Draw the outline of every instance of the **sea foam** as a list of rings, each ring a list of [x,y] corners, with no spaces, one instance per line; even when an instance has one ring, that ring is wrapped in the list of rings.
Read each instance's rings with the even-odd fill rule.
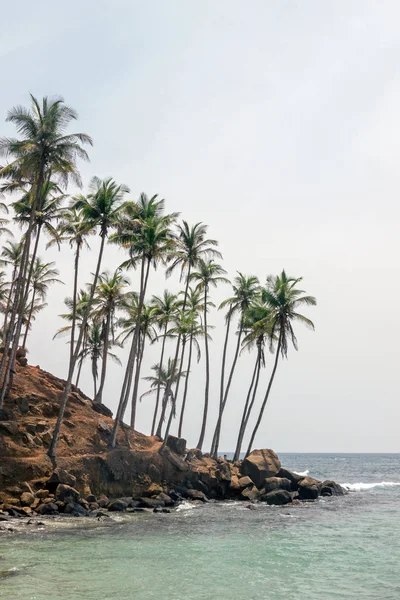
[[[305,477],[309,475],[309,470],[304,470],[306,471],[300,472],[294,471],[294,473],[300,476],[301,476]]]
[[[342,487],[343,487],[349,491],[362,491],[369,490],[375,488],[393,487],[400,486],[400,482],[389,482],[381,481],[383,482],[367,483],[360,482],[356,483],[341,483]]]

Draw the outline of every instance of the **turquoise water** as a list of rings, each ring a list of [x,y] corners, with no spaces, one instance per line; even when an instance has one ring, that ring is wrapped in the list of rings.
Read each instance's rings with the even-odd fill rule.
[[[0,597],[9,600],[49,600],[72,599],[99,600],[151,599],[182,600],[240,599],[259,600],[315,600],[353,599],[400,600],[400,455],[281,455],[284,466],[322,478],[329,477],[348,484],[353,491],[344,498],[328,498],[298,507],[269,507],[259,504],[255,510],[246,509],[246,504],[229,502],[195,506],[185,503],[177,512],[167,515],[133,515],[127,523],[116,523],[109,527],[83,529],[81,521],[71,519],[72,531],[60,531],[47,526],[46,531],[0,537],[0,571],[19,569],[15,576],[0,579]]]

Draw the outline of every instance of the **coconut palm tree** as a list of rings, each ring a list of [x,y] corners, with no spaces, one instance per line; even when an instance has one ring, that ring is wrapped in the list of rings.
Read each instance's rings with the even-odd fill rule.
[[[70,361],[72,361],[75,347],[76,310],[78,299],[78,281],[80,254],[83,247],[90,248],[86,238],[90,235],[95,235],[95,230],[93,223],[84,218],[82,211],[70,207],[63,211],[61,220],[58,225],[57,235],[49,242],[49,246],[55,243],[61,243],[66,241],[70,244],[71,248],[75,248],[74,271],[74,282],[71,308],[72,324],[70,330],[71,334],[70,341]],[[78,199],[76,197],[73,203]]]
[[[13,242],[9,240],[2,247],[0,262],[0,266],[11,266],[11,279],[7,303],[5,309],[5,314],[3,328],[3,336],[4,338],[7,327],[7,322],[15,287],[18,270],[20,264],[23,248],[23,242]]]
[[[88,197],[82,196],[76,199],[72,208],[80,210],[90,229],[94,228],[99,229],[100,245],[95,274],[90,290],[86,309],[83,315],[81,327],[74,351],[70,361],[67,379],[60,406],[59,414],[48,453],[49,457],[54,458],[60,430],[76,365],[79,358],[84,333],[91,309],[100,272],[104,249],[109,230],[116,226],[121,212],[122,204],[125,194],[129,192],[129,188],[122,184],[118,185],[112,178],[100,179],[94,176],[90,184]]]
[[[221,303],[220,310],[228,306],[228,311],[225,318],[226,324],[226,332],[223,352],[221,373],[219,413],[212,444],[211,453],[216,458],[218,451],[223,414],[225,409],[231,385],[239,354],[243,330],[243,321],[246,311],[259,293],[260,289],[259,279],[255,276],[246,276],[239,271],[232,286],[233,295]],[[238,325],[236,348],[226,386],[224,384],[226,356],[230,329],[232,318],[239,313],[239,327]]]
[[[32,94],[30,110],[18,105],[9,111],[6,120],[16,126],[21,139],[7,138],[0,138],[0,156],[4,156],[11,161],[0,169],[0,179],[6,179],[7,183],[3,188],[12,191],[14,187],[19,189],[22,183],[29,182],[32,209],[28,225],[24,237],[24,247],[15,288],[15,299],[13,303],[9,320],[11,325],[8,329],[4,345],[5,349],[0,365],[0,379],[2,383],[0,394],[0,407],[2,406],[8,385],[11,368],[15,360],[22,323],[24,304],[29,283],[27,276],[29,262],[31,238],[34,227],[34,218],[37,208],[40,204],[44,185],[51,179],[66,187],[70,179],[80,186],[80,180],[77,164],[78,159],[88,160],[88,155],[81,145],[92,144],[91,137],[82,133],[68,134],[67,129],[70,123],[78,118],[76,112],[65,104],[61,97],[50,101],[46,96],[40,104]],[[7,361],[9,347],[13,339],[12,349]]]
[[[162,296],[153,296],[151,300],[151,304],[153,307],[153,313],[156,325],[161,333],[156,338],[162,337],[161,348],[161,353],[159,365],[163,367],[164,356],[168,327],[171,321],[176,316],[179,305],[177,294],[173,294],[166,290],[165,289]],[[161,386],[158,386],[155,407],[152,422],[151,435],[154,435],[159,406]]]
[[[103,323],[103,344],[102,367],[99,388],[93,400],[98,403],[102,403],[102,398],[106,376],[108,349],[111,344],[115,342],[115,334],[114,327],[116,310],[121,307],[126,296],[125,288],[129,284],[129,280],[118,269],[111,275],[106,271],[99,276],[99,280],[96,291],[95,308],[94,317]]]
[[[109,443],[110,447],[115,447],[118,425],[123,419],[128,402],[132,383],[134,367],[139,349],[140,320],[147,288],[150,268],[152,265],[155,270],[159,263],[165,263],[174,243],[171,228],[177,217],[177,213],[164,215],[165,201],[158,199],[157,194],[149,199],[145,194],[141,194],[138,202],[127,205],[119,225],[117,233],[113,236],[112,241],[128,250],[129,258],[121,266],[127,268],[135,268],[140,265],[140,283],[137,318],[135,330],[133,336],[118,407],[112,435]]]
[[[46,297],[49,286],[55,283],[64,283],[58,278],[59,272],[55,267],[55,262],[45,263],[38,257],[34,261],[34,266],[30,284],[31,288],[31,297],[29,305],[30,307],[28,312],[26,326],[22,346],[25,350],[28,333],[31,328],[31,322],[36,300],[39,300],[43,303]]]
[[[209,291],[211,286],[214,287],[221,283],[229,283],[228,279],[223,276],[227,273],[223,268],[212,260],[206,260],[200,259],[198,265],[198,271],[191,273],[191,279],[197,282],[197,288],[203,292],[204,302],[203,317],[205,348],[206,376],[205,389],[205,395],[203,417],[200,435],[197,448],[201,450],[204,442],[205,433],[207,421],[209,400],[210,368],[208,333],[208,325],[207,316],[209,301]]]
[[[262,291],[262,299],[269,307],[271,311],[271,315],[269,318],[271,326],[271,334],[270,338],[272,346],[276,337],[278,338],[274,364],[270,378],[256,423],[251,436],[247,451],[246,456],[250,453],[257,432],[261,422],[268,399],[277,368],[279,357],[287,358],[289,344],[292,343],[293,347],[297,350],[298,346],[292,323],[296,321],[301,323],[314,330],[314,325],[310,319],[297,312],[301,306],[312,306],[316,305],[316,300],[313,296],[305,295],[305,292],[296,287],[303,279],[299,278],[288,277],[284,269],[281,274],[276,276],[270,276],[267,280],[267,285]]]
[[[244,436],[254,405],[258,388],[261,368],[265,366],[265,355],[264,350],[266,341],[271,339],[271,311],[269,307],[259,299],[247,309],[243,321],[243,330],[246,335],[243,340],[243,349],[251,350],[256,347],[256,357],[253,372],[244,407],[235,451],[233,460],[235,461],[239,459]]]

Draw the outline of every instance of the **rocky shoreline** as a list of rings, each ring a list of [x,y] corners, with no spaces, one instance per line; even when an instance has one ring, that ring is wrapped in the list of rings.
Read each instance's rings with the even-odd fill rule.
[[[54,516],[91,517],[100,520],[109,518],[111,513],[169,513],[185,500],[204,503],[211,501],[235,500],[253,503],[265,503],[269,505],[300,505],[305,502],[315,501],[321,496],[342,496],[347,492],[336,482],[329,480],[322,482],[311,477],[298,474],[282,467],[279,459],[275,452],[269,449],[255,450],[245,459],[236,463],[221,459],[214,460],[195,449],[185,451],[180,455],[176,455],[176,459],[186,462],[188,467],[180,485],[176,484],[172,487],[166,482],[151,482],[139,493],[117,498],[109,498],[104,493],[94,494],[87,488],[81,492],[77,488],[77,477],[61,467],[56,467],[49,477],[7,487],[0,492],[0,531],[10,531],[9,520],[28,518],[27,525],[43,526],[44,522],[36,520],[44,516]],[[171,437],[170,445],[176,449],[183,446],[184,440]]]

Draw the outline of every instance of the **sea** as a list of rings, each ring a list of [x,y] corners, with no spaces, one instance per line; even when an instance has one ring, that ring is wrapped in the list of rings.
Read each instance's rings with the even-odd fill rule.
[[[400,600],[400,454],[279,454],[283,465],[299,473],[307,473],[322,480],[328,478],[340,483],[350,492],[343,498],[325,498],[298,506],[271,507],[230,501],[197,505],[185,502],[170,514],[141,514],[117,516],[111,524],[94,520],[71,518],[58,522],[49,520],[43,529],[28,527],[21,533],[0,533],[0,598],[11,600],[280,600]]]

